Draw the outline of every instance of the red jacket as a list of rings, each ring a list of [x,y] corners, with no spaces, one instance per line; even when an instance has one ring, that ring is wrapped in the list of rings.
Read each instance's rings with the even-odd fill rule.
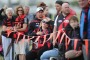
[[[22,16],[18,16],[15,21],[15,25],[19,24],[17,23],[21,24],[21,28],[22,28],[24,23],[24,18],[27,16],[24,15],[20,15]],[[27,30],[27,29],[24,31],[19,31],[19,32],[24,34]]]

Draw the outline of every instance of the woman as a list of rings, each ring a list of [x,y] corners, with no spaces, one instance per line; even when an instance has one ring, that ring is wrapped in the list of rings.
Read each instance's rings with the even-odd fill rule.
[[[7,17],[3,20],[3,24],[2,29],[4,32],[8,30],[13,30],[15,18],[14,20],[13,16],[14,10],[11,8],[7,8],[6,11],[6,15]],[[10,51],[6,57],[6,55],[8,47],[12,40],[11,38],[6,37],[6,35],[4,34],[2,34],[2,42],[4,55],[4,60],[13,60],[12,57],[12,46],[10,50]]]
[[[24,11],[24,10],[22,6],[18,6],[16,9],[17,19],[16,17],[15,24],[15,29],[14,30],[22,34],[25,34],[27,31],[27,23],[25,19],[23,18],[25,18]],[[26,51],[25,53],[26,46],[27,44],[25,40],[22,44],[22,40],[21,38],[19,42],[15,44],[15,48],[19,50],[15,50],[17,55],[18,53],[19,55],[19,60],[26,60],[25,55]]]
[[[44,36],[44,35],[50,34],[51,33],[51,29],[49,28],[50,22],[49,24],[50,21],[46,19],[43,19],[41,22],[41,27],[38,28],[34,30],[32,34],[30,35],[33,36],[40,36],[40,40],[39,38],[38,43],[34,43],[33,46],[32,50],[28,53],[26,57],[27,57],[27,60],[31,60],[29,59],[34,60],[37,58],[39,60],[40,60],[40,57],[43,52],[47,50],[51,49],[51,45],[50,41],[46,42],[45,43],[43,46]],[[46,37],[46,41],[49,37],[49,35]],[[31,40],[34,42],[35,42],[36,39]]]

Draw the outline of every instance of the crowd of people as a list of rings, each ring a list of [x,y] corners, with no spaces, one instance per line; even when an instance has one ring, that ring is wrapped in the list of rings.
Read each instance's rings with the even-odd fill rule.
[[[55,4],[56,10],[57,12],[54,18],[54,20],[51,19],[51,14],[49,14],[49,7],[43,2],[39,2],[41,3],[37,5],[37,10],[36,8],[35,14],[33,14],[29,13],[30,10],[29,6],[24,6],[20,5],[16,7],[16,10],[13,10],[13,8],[4,6],[0,11],[0,20],[2,20],[2,30],[1,34],[2,40],[2,44],[0,43],[2,45],[3,51],[0,52],[3,52],[4,60],[89,60],[90,54],[90,46],[89,42],[90,36],[90,31],[89,27],[90,23],[89,20],[90,20],[89,16],[90,14],[89,7],[90,1],[88,0],[77,0],[77,1],[82,9],[80,17],[80,25],[78,20],[76,12],[71,8],[69,3],[67,2],[60,1],[56,1]],[[88,41],[86,45],[84,39],[87,39]],[[77,43],[74,43],[77,41],[74,39],[78,39]],[[63,37],[63,40],[62,37],[63,35],[67,35]],[[33,47],[30,49],[31,45]],[[59,42],[62,41],[62,43]],[[68,44],[66,43],[67,41],[68,43]],[[20,36],[18,35],[21,34]],[[68,38],[65,37],[67,36]],[[2,14],[3,12],[3,16]],[[88,45],[88,49],[87,47]],[[87,53],[88,51],[88,55]],[[26,37],[27,36],[29,37]],[[30,39],[27,39],[28,38]]]

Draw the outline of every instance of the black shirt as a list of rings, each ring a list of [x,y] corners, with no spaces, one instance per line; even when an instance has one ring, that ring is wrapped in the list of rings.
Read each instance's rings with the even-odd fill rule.
[[[33,19],[29,25],[28,30],[28,35],[30,35],[35,29],[40,27],[40,24],[41,20],[37,18],[36,17],[34,21]]]
[[[60,25],[63,21],[65,18],[61,12],[60,15],[59,14],[56,22],[57,29],[58,29]],[[54,20],[54,24],[55,26],[55,22]]]

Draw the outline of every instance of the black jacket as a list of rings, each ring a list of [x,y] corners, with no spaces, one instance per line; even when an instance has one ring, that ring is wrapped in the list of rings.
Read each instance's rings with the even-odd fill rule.
[[[40,27],[40,24],[41,20],[36,18],[34,19],[36,20],[32,20],[28,27],[28,35],[30,35],[35,29]]]
[[[65,29],[65,31],[68,37],[72,39],[80,39],[80,29],[81,28],[77,27],[74,29],[69,25],[71,24],[68,24]]]

